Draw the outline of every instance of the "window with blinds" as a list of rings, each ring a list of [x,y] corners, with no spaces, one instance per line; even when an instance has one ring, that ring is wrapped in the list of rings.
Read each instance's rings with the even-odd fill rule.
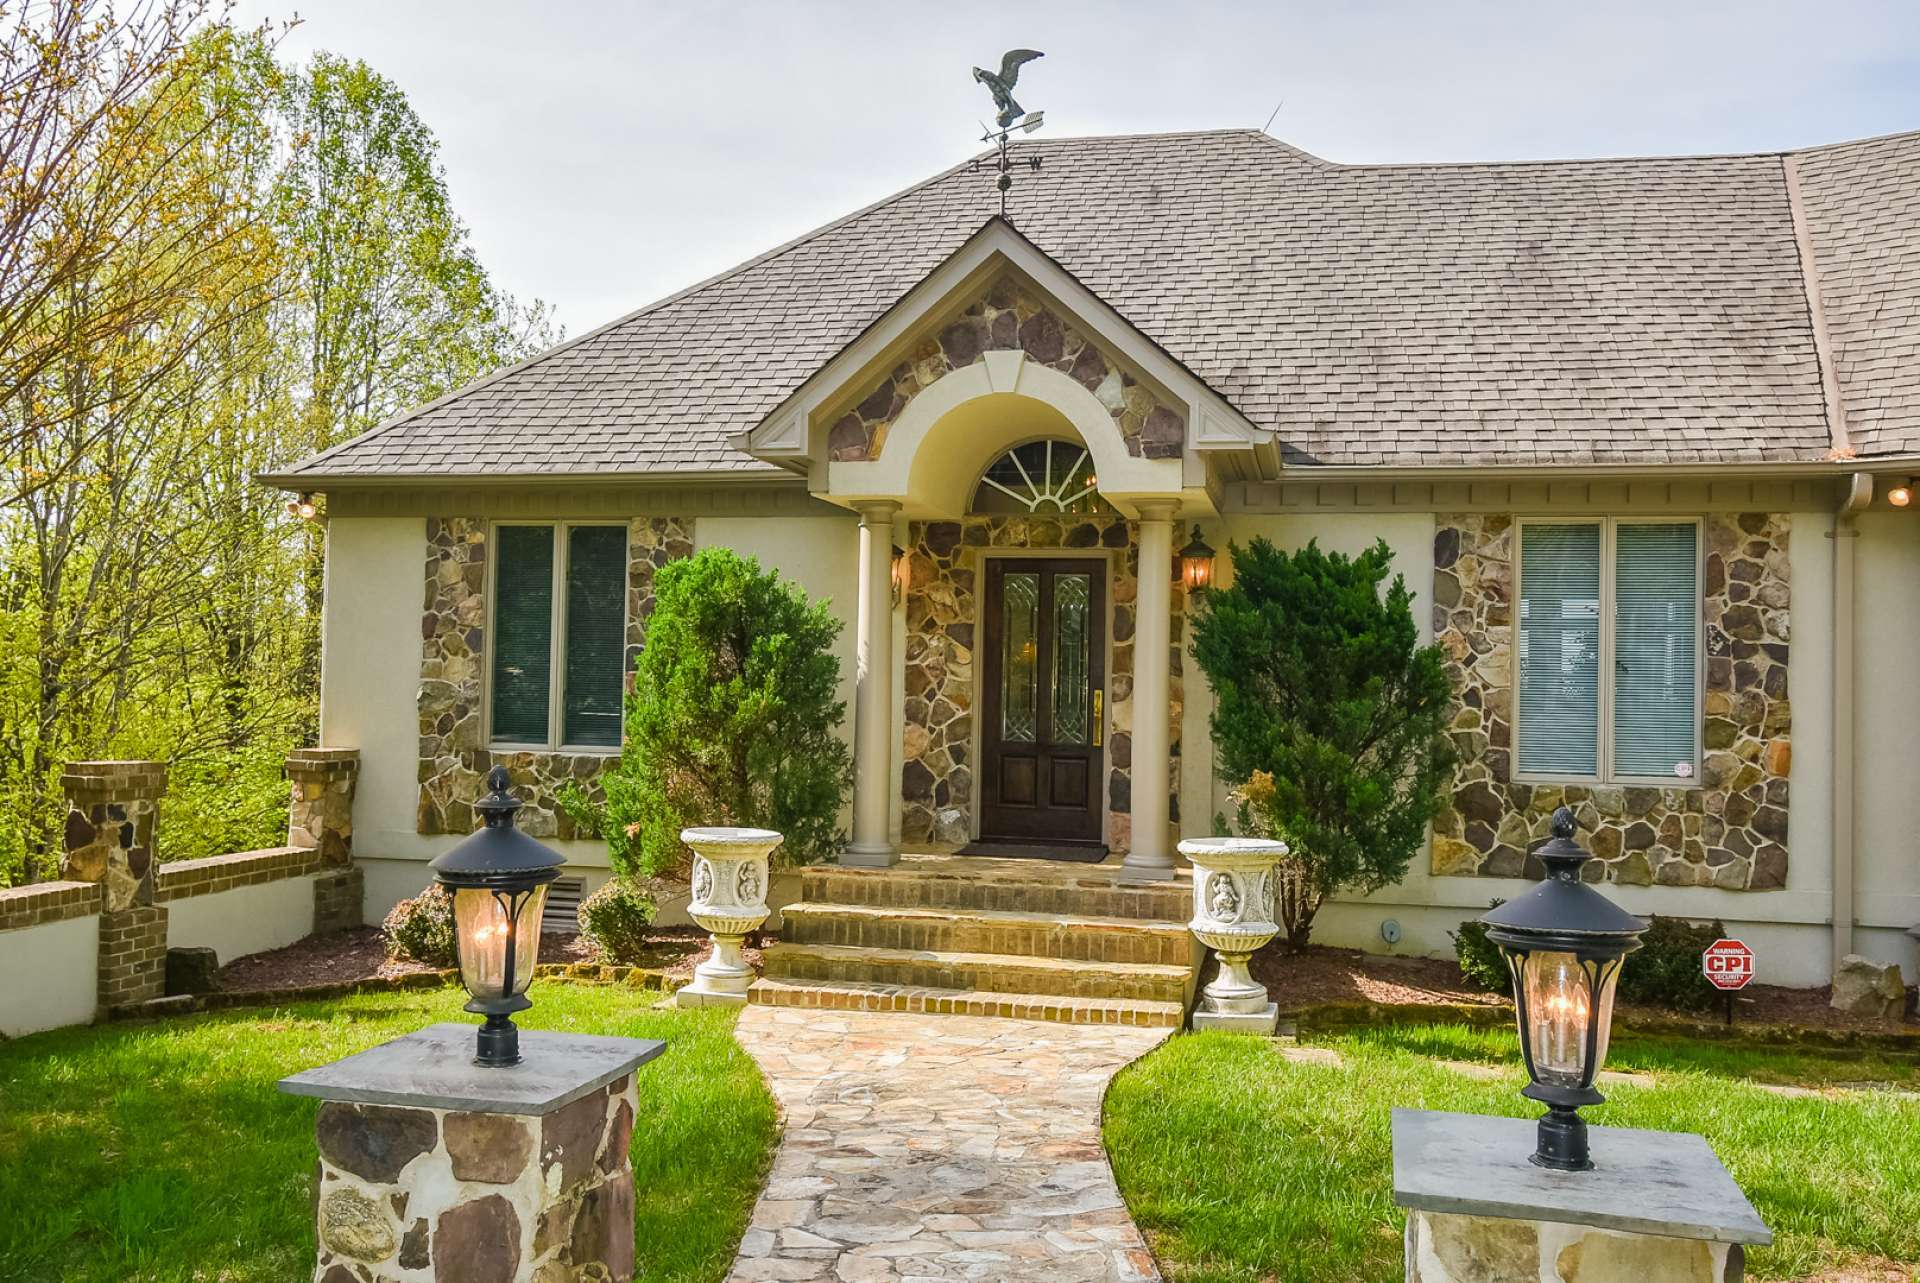
[[[587,746],[618,746],[621,740],[622,670],[625,641],[626,529],[612,526],[577,526],[568,531],[563,744]]]
[[[1696,708],[1699,636],[1698,526],[1688,523],[1620,524],[1615,528],[1612,752],[1613,774],[1628,777],[1692,778],[1698,722]]]
[[[495,740],[519,743],[547,743],[550,733],[551,660],[553,619],[554,529],[546,526],[504,526],[497,529],[497,561],[495,572],[493,648],[491,669],[492,735]]]
[[[1694,779],[1698,758],[1700,659],[1699,523],[1692,521],[1647,522],[1606,519],[1587,522],[1523,522],[1519,528],[1516,660],[1515,766],[1518,777],[1675,782]]]
[[[1599,745],[1599,695],[1601,552],[1601,526],[1597,524],[1524,526],[1521,548],[1520,639],[1518,693],[1520,711],[1516,731],[1519,770],[1528,774],[1592,776],[1597,772]]]
[[[496,744],[616,748],[621,742],[625,644],[626,530],[623,525],[503,525],[496,527],[490,689],[490,736]]]

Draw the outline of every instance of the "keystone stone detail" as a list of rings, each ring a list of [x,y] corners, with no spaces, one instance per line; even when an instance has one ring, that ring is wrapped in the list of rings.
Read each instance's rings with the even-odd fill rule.
[[[828,448],[835,461],[879,458],[887,433],[916,395],[950,372],[975,364],[991,351],[1023,351],[1029,360],[1067,375],[1085,387],[1106,407],[1129,455],[1148,458],[1177,458],[1185,447],[1186,421],[1178,411],[1161,403],[1146,386],[1075,327],[1008,277],[1002,277],[931,336],[926,337],[855,405],[837,419],[830,430]]]

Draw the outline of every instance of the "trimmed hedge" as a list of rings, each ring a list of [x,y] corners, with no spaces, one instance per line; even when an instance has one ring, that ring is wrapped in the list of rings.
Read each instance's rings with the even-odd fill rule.
[[[426,887],[419,895],[399,902],[390,910],[383,923],[390,954],[445,969],[457,965],[456,931],[452,895],[437,883]]]
[[[1701,1011],[1718,1001],[1721,995],[1705,978],[1700,960],[1707,947],[1726,933],[1722,922],[1695,923],[1684,919],[1652,915],[1640,949],[1626,959],[1616,992],[1620,1002],[1688,1011]],[[1486,929],[1478,919],[1468,919],[1451,935],[1464,979],[1484,991],[1512,994],[1510,973],[1497,945],[1487,938]],[[1494,899],[1489,908],[1498,907],[1503,901]]]
[[[628,965],[636,963],[644,953],[647,930],[655,919],[657,907],[651,895],[616,876],[597,889],[581,903],[576,915],[582,936],[606,961]]]

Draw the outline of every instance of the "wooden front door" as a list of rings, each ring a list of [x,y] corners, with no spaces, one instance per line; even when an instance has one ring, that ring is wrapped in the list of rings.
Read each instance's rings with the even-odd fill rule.
[[[1096,559],[1058,558],[987,558],[983,602],[982,800],[982,841],[1101,843],[1106,631],[1106,562]]]

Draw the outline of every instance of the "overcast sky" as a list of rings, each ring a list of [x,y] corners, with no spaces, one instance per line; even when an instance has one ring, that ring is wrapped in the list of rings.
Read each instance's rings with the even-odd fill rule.
[[[1046,112],[1048,136],[1260,126],[1284,99],[1270,133],[1335,162],[1511,159],[1770,150],[1920,128],[1920,2],[1619,0],[1509,2],[1292,0],[1286,4],[1068,3],[954,0],[944,3],[589,3],[560,0],[307,0],[284,52],[300,60],[319,47],[366,61],[399,84],[438,137],[454,200],[495,280],[518,296],[546,298],[576,335],[966,158],[991,102],[968,72],[1021,45],[1047,53],[1022,71],[1018,98]],[[241,18],[286,17],[296,5],[246,2]]]

